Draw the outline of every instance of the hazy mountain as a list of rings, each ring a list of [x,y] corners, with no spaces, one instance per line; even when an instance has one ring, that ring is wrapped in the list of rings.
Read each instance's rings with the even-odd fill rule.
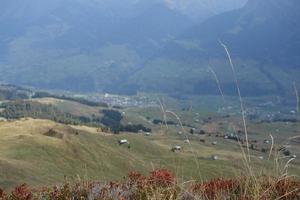
[[[150,7],[144,12],[135,17],[132,18],[119,25],[110,35],[110,41],[113,41],[113,43],[124,44],[130,45],[131,48],[136,50],[140,54],[146,57],[150,57],[156,51],[164,46],[170,40],[175,38],[183,32],[192,26],[191,20],[187,17],[177,12],[166,7],[161,4],[157,4]]]
[[[300,27],[298,23],[300,16],[299,10],[300,6],[300,2],[295,0],[279,1],[281,0],[266,0],[262,1],[256,0],[250,0],[244,8],[242,9],[219,15],[214,17],[202,24],[193,28],[181,37],[181,39],[188,40],[197,40],[201,43],[201,47],[206,49],[208,55],[212,56],[219,48],[218,40],[222,40],[223,42],[227,43],[233,53],[240,57],[251,58],[259,58],[264,59],[268,58],[277,63],[282,60],[284,63],[296,61],[300,58],[297,50],[300,50]]]
[[[142,47],[147,50],[154,51],[155,45],[148,45],[142,40],[148,40],[148,43],[158,43],[185,30],[190,21],[186,17],[168,8],[162,3],[158,4],[153,1],[137,1],[127,0],[120,3],[119,1],[81,0],[66,0],[44,1],[35,0],[21,1],[2,1],[0,20],[1,25],[0,36],[1,44],[0,48],[1,56],[0,64],[1,78],[5,81],[20,84],[26,84],[41,87],[86,91],[109,89],[117,82],[122,82],[129,72],[135,70],[139,64]],[[160,23],[155,23],[158,19]],[[139,39],[138,43],[134,40]]]
[[[186,15],[198,21],[198,22],[207,19],[207,18],[224,12],[229,11],[243,7],[247,1],[248,0],[184,0],[186,1],[178,0],[165,0],[167,6],[170,8],[177,10]]]
[[[121,2],[117,0],[47,0],[43,1],[35,0],[28,0],[24,1],[18,0],[2,0],[0,10],[0,19],[1,25],[0,38],[3,45],[13,38],[18,37],[26,36],[34,33],[35,39],[45,40],[45,33],[51,35],[51,39],[57,36],[65,35],[65,39],[71,41],[75,39],[81,44],[85,44],[85,46],[89,46],[96,41],[106,41],[113,31],[120,35],[123,31],[127,34],[134,35],[137,29],[129,29],[138,25],[141,30],[141,24],[137,24],[143,22],[145,26],[153,26],[150,28],[162,28],[160,20],[168,21],[168,24],[172,23],[177,25],[176,32],[181,28],[180,24],[182,21],[178,15],[190,17],[193,12],[203,16],[202,20],[210,17],[212,13],[216,14],[242,5],[245,0],[227,0],[223,2],[219,0],[210,1],[204,0],[196,0],[179,1],[174,1],[170,7],[170,1],[158,0],[125,0]],[[44,38],[40,38],[37,34],[41,34]],[[93,42],[87,42],[91,37]],[[115,28],[122,25],[122,29]],[[77,39],[76,35],[83,35]],[[172,12],[172,15],[166,16]],[[165,29],[170,28],[168,25]],[[167,32],[170,33],[172,29]]]
[[[171,42],[140,70],[130,79],[131,83],[135,83],[142,90],[155,91],[159,90],[170,93],[211,94],[218,94],[218,90],[213,76],[209,69],[209,65],[215,70],[222,84],[225,94],[236,94],[235,88],[231,71],[228,65],[224,51],[219,42],[220,40],[227,45],[235,61],[240,84],[244,95],[259,95],[278,94],[285,95],[292,92],[292,84],[294,80],[299,82],[300,60],[300,27],[298,23],[300,16],[299,12],[300,2],[296,0],[289,0],[285,1],[275,0],[251,0],[243,8],[215,16],[200,24],[195,26]]]
[[[154,1],[142,0],[125,0],[121,2],[117,0],[49,0],[45,1],[33,0],[2,0],[0,10],[0,77],[1,81],[17,84],[21,84],[45,88],[63,89],[81,91],[133,92],[137,90],[148,90],[152,83],[144,79],[141,84],[137,76],[143,77],[143,71],[147,69],[151,72],[148,77],[156,81],[156,77],[151,75],[156,70],[162,74],[162,70],[151,67],[151,63],[157,63],[156,67],[164,67],[160,62],[156,62],[155,58],[171,60],[180,68],[187,70],[194,66],[187,62],[187,58],[191,57],[193,62],[200,54],[193,47],[200,48],[195,40],[200,41],[210,47],[209,41],[214,41],[212,26],[207,26],[211,23],[222,27],[226,25],[218,22],[219,18],[230,21],[231,12],[219,17],[215,17],[200,26],[193,26],[212,15],[240,7],[244,4],[245,0],[208,1],[204,0],[170,1],[158,0]],[[179,78],[185,87],[174,89],[180,92],[193,92],[185,89],[190,87],[189,73]],[[163,87],[156,83],[157,87],[149,90],[170,92],[167,85]],[[169,76],[173,73],[178,74],[174,69],[172,73],[164,75],[161,81],[164,85],[164,76]],[[182,46],[193,48],[192,53]],[[213,55],[216,51],[210,51],[204,50]],[[164,70],[168,73],[169,64]],[[242,10],[232,12],[239,14]],[[210,37],[205,39],[205,33]],[[180,83],[173,77],[172,80]],[[205,25],[208,29],[204,30]]]

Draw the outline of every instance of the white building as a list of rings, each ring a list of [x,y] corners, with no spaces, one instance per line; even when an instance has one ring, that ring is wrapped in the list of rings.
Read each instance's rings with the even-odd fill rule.
[[[119,140],[119,143],[120,145],[125,144],[129,144],[129,143],[127,139],[123,139]]]

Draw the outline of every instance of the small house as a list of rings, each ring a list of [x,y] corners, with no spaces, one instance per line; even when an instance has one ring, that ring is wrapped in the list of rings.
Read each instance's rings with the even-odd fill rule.
[[[145,132],[144,135],[146,136],[150,136],[150,132]]]
[[[191,134],[195,134],[196,128],[191,128],[190,131]]]
[[[0,117],[0,121],[2,122],[6,122],[8,120],[6,118]]]
[[[264,140],[265,145],[266,144],[270,144],[270,141],[268,140]]]
[[[292,159],[296,159],[298,157],[296,155],[292,155],[291,157]]]
[[[263,160],[265,158],[262,156],[257,157],[261,160]]]
[[[212,158],[212,160],[219,160],[219,157],[216,155],[214,155],[210,158]]]
[[[177,151],[181,151],[182,149],[182,147],[177,145],[178,146],[173,146],[171,150],[174,152]]]
[[[121,145],[125,144],[129,144],[128,140],[126,139],[121,139],[123,140],[119,140],[118,143]]]

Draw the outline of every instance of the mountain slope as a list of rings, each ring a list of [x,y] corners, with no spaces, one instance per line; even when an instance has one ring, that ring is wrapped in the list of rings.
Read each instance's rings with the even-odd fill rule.
[[[61,89],[86,92],[93,91],[131,93],[136,91],[137,87],[130,83],[125,83],[128,76],[140,69],[145,60],[161,49],[169,41],[188,29],[195,18],[186,15],[183,8],[188,12],[189,8],[184,5],[179,5],[170,8],[167,3],[161,0],[150,1],[146,0],[126,0],[121,2],[117,0],[59,0],[47,1],[30,0],[26,1],[14,0],[2,0],[0,11],[0,80],[4,82],[27,85],[42,88]],[[234,8],[237,4],[220,3],[218,10],[215,6],[208,6],[212,13],[219,13],[230,7]],[[204,14],[207,7],[198,6],[197,10],[207,17],[211,15]]]
[[[290,0],[287,1],[271,0],[264,1],[250,0],[244,8],[239,10],[217,16],[200,25],[195,27],[188,32],[182,37],[185,39],[193,40],[197,39],[205,49],[211,50],[208,54],[212,54],[216,51],[217,41],[219,39],[228,44],[233,54],[239,56],[254,58],[268,57],[275,61],[279,61],[282,58],[284,62],[299,59],[299,56],[296,50],[300,49],[299,40],[300,27],[297,22],[300,16],[299,12],[300,4],[298,1]]]
[[[276,94],[283,95],[292,94],[292,83],[299,80],[298,74],[300,69],[299,65],[300,57],[298,52],[300,51],[300,27],[297,21],[300,17],[299,12],[300,5],[299,1],[291,0],[286,1],[272,0],[265,1],[251,0],[246,4],[244,8],[219,15],[212,18],[199,25],[195,26],[171,42],[139,71],[130,80],[140,86],[141,90],[147,90],[154,91],[159,90],[171,93],[208,94],[219,94],[213,75],[208,68],[212,67],[218,75],[225,93],[231,95],[236,95],[236,91],[231,71],[224,50],[219,43],[219,39],[228,46],[236,65],[237,75],[240,80],[240,85],[244,95],[250,96]],[[160,70],[161,74],[156,72]]]
[[[148,138],[142,135],[131,134],[113,135],[102,133],[87,127],[77,126],[69,126],[55,123],[49,120],[31,119],[25,119],[17,121],[1,122],[0,133],[0,170],[7,172],[0,175],[0,184],[2,188],[10,189],[14,186],[25,182],[33,186],[43,186],[49,184],[63,183],[65,176],[70,180],[77,180],[78,177],[90,180],[121,180],[129,171],[137,171],[146,172],[151,171],[152,167],[166,167],[178,172],[186,177],[196,177],[200,173],[195,165],[194,155],[188,151],[189,147],[185,144],[182,146],[187,149],[178,154],[174,154],[170,149],[170,145],[178,143],[183,143],[181,139],[173,139],[156,134]],[[206,179],[223,175],[231,176],[238,169],[234,169],[229,160],[234,154],[236,159],[241,159],[241,156],[231,150],[221,150],[223,151],[215,150],[224,156],[224,160],[215,161],[203,158],[199,159],[201,165],[200,170],[206,171],[201,178]],[[199,154],[209,157],[213,147],[205,146],[195,141],[193,144]],[[131,148],[117,144],[118,140],[126,138],[130,143]]]
[[[112,91],[117,83],[122,83],[124,78],[138,67],[143,48],[153,53],[158,47],[154,45],[172,35],[176,35],[184,30],[189,25],[187,18],[166,8],[162,3],[154,7],[141,4],[125,4],[121,9],[121,4],[115,2],[97,1],[91,0],[86,2],[80,1],[58,1],[47,4],[41,3],[42,11],[32,6],[37,0],[32,0],[27,4],[21,1],[19,7],[13,7],[14,3],[9,3],[1,18],[6,24],[2,25],[0,36],[4,45],[0,47],[2,54],[0,64],[1,77],[3,81],[40,87],[81,91]],[[164,18],[165,21],[157,24],[151,20],[151,17]],[[133,17],[131,11],[138,7]],[[161,27],[166,27],[164,32],[160,31]],[[138,44],[134,40],[139,37]],[[144,7],[151,8],[148,12]],[[175,27],[169,31],[168,27]],[[22,17],[28,20],[21,21]],[[180,19],[184,22],[179,25]],[[142,40],[148,40],[145,44]]]
[[[177,37],[182,31],[186,30],[192,26],[192,23],[189,18],[179,13],[160,4],[157,4],[150,7],[144,12],[120,25],[116,30],[111,33],[111,41],[114,41],[116,43],[121,43],[130,44],[132,48],[137,49],[139,53],[146,51],[146,56],[152,55],[154,52],[148,52],[147,49],[151,49],[156,50],[162,48],[166,42]]]
[[[180,0],[165,0],[166,4],[171,8],[178,10],[188,16],[189,16],[195,20],[199,21],[203,21],[207,19],[209,17],[228,11],[240,8],[244,6],[247,1],[248,0],[200,0],[202,1],[196,0],[188,0],[184,1]]]

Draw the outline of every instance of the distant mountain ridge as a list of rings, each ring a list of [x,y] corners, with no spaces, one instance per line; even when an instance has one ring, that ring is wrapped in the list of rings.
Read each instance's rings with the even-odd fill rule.
[[[250,0],[244,8],[234,11],[216,16],[197,26],[188,31],[179,39],[190,40],[198,40],[202,48],[208,49],[208,55],[213,56],[219,48],[218,40],[222,40],[223,42],[227,43],[233,53],[239,56],[254,58],[261,56],[272,58],[276,61],[281,58],[288,57],[284,62],[291,61],[290,56],[296,56],[299,54],[295,50],[300,49],[298,41],[300,41],[300,27],[298,24],[298,20],[300,16],[298,9],[300,6],[300,2],[292,0],[285,1],[273,0],[260,1],[258,0]],[[284,49],[287,55],[281,54]]]
[[[0,22],[1,26],[0,33],[0,80],[5,82],[44,88],[69,90],[85,92],[90,91],[129,92],[137,89],[128,86],[126,80],[132,73],[139,70],[145,61],[161,49],[171,40],[177,37],[195,23],[191,16],[186,15],[179,7],[169,8],[164,0],[125,0],[121,2],[117,0],[49,0],[42,1],[36,0],[2,0],[0,10]],[[215,10],[211,6],[212,12],[222,12],[222,9]],[[204,12],[203,7],[198,7],[200,13]],[[231,6],[223,4],[224,9]],[[210,16],[205,14],[203,19]],[[228,0],[228,2],[238,0]]]
[[[232,95],[236,94],[232,80],[231,72],[227,70],[227,61],[223,50],[218,41],[220,40],[226,44],[236,62],[238,74],[245,95],[258,95],[283,94],[290,89],[290,81],[297,80],[297,73],[299,68],[300,30],[298,23],[299,15],[299,2],[295,0],[282,1],[278,0],[250,0],[243,8],[235,9],[244,4],[244,0],[209,1],[205,0],[167,1],[126,0],[121,3],[115,0],[109,1],[105,0],[58,0],[41,2],[36,0],[21,1],[17,0],[4,0],[0,9],[0,21],[1,25],[0,34],[0,80],[4,82],[31,86],[48,89],[59,89],[83,92],[106,92],[131,94],[138,91],[192,94],[217,94],[214,80],[208,70],[208,66],[212,65],[217,74],[221,74],[220,78],[226,94]]]
[[[140,86],[142,90],[156,91],[160,89],[168,93],[211,94],[219,94],[214,79],[208,68],[213,67],[221,80],[222,86],[226,94],[235,95],[236,93],[232,75],[228,67],[228,62],[224,51],[219,42],[220,40],[227,45],[233,58],[234,58],[242,90],[244,95],[249,96],[277,94],[281,95],[292,94],[292,85],[294,81],[299,85],[300,59],[300,28],[298,20],[300,17],[298,12],[300,3],[299,1],[291,0],[284,1],[276,0],[258,1],[260,0],[250,0],[243,8],[218,15],[211,18],[204,22],[189,29],[185,33],[168,43],[165,48],[161,51],[138,72],[132,77],[131,82]],[[159,68],[163,68],[163,72],[159,74],[151,71],[159,70]],[[157,86],[153,86],[152,82],[161,83]]]
[[[229,11],[243,7],[247,1],[248,0],[184,0],[186,1],[178,0],[165,0],[166,5],[171,8],[177,10],[178,10],[188,16],[198,21],[198,22],[207,19],[207,15],[208,16],[210,17],[224,12]]]

